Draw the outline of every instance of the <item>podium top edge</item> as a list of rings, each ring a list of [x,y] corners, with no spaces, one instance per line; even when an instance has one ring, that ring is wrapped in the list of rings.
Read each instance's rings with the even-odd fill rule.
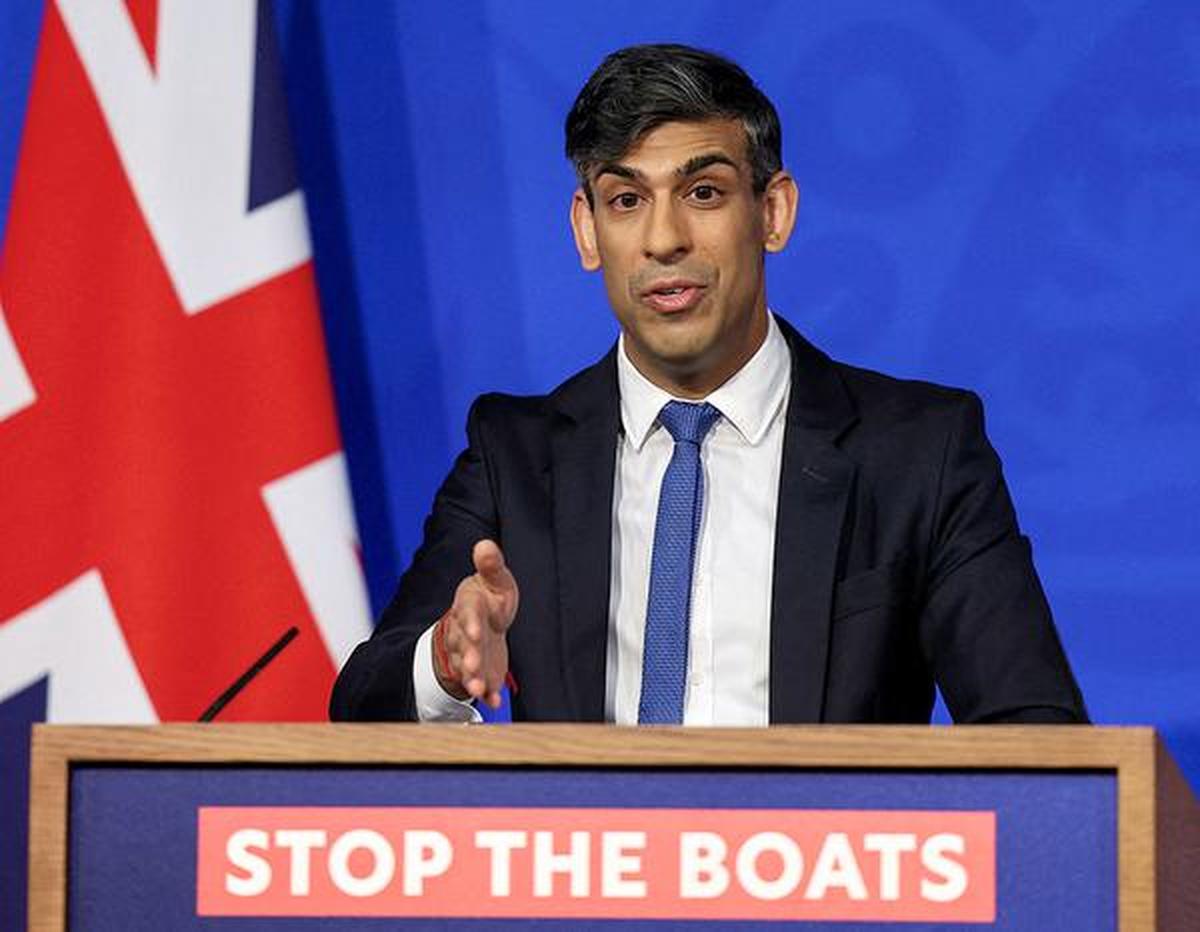
[[[527,724],[484,726],[415,724],[239,723],[187,724],[151,725],[34,725],[33,755],[79,765],[132,763],[306,765],[565,766],[621,767],[644,766],[923,769],[1115,769],[1148,765],[1160,743],[1153,728],[1145,726],[980,725],[968,726],[789,725],[760,728],[635,727],[589,724]]]

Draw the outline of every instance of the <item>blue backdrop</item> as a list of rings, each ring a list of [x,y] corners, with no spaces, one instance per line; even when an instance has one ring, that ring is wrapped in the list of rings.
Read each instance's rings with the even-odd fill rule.
[[[834,357],[894,373],[973,387],[985,397],[989,423],[1072,661],[1095,720],[1159,726],[1196,785],[1200,772],[1200,489],[1200,6],[1192,0],[838,2],[586,2],[278,2],[277,8],[301,173],[308,195],[328,341],[373,602],[379,608],[415,546],[431,495],[461,444],[467,404],[481,390],[543,391],[604,352],[616,333],[598,279],[580,272],[565,223],[573,176],[562,154],[562,120],[579,86],[606,51],[630,42],[674,40],[715,48],[744,63],[778,105],[784,123],[785,157],[803,191],[798,234],[769,268],[771,303]],[[0,219],[5,217],[40,15],[37,3],[0,5]]]
[[[1200,783],[1200,629],[1192,622],[1200,596],[1200,207],[1200,6],[1192,2],[1117,2],[742,3],[690,0],[667,3],[282,4],[279,9],[329,339],[373,597],[379,606],[414,547],[433,491],[463,441],[463,420],[471,398],[483,390],[543,391],[603,352],[616,334],[599,279],[580,272],[565,222],[573,176],[562,154],[562,121],[579,86],[606,51],[629,42],[672,39],[714,47],[745,63],[781,109],[786,158],[803,189],[798,234],[769,268],[771,303],[835,357],[900,374],[973,387],[981,391],[1021,516],[1092,714],[1100,722],[1153,722]]]

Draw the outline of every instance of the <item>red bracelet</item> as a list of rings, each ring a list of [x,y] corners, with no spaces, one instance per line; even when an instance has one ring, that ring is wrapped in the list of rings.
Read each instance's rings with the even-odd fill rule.
[[[440,678],[448,681],[452,679],[449,656],[445,643],[444,621],[447,615],[443,615],[436,623],[432,638],[432,644],[436,670]]]

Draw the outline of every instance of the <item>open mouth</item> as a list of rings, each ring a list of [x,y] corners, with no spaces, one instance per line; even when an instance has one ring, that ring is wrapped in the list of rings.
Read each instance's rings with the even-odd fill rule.
[[[686,310],[695,305],[701,299],[704,289],[704,285],[688,284],[669,285],[646,291],[643,296],[643,301],[655,310],[665,313],[673,313]]]

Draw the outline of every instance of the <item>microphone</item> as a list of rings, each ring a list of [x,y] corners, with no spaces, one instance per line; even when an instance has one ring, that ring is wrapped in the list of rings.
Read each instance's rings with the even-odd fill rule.
[[[200,715],[197,722],[208,722],[213,720],[233,698],[237,696],[299,633],[298,626],[292,626],[229,687],[217,697],[215,701]]]

